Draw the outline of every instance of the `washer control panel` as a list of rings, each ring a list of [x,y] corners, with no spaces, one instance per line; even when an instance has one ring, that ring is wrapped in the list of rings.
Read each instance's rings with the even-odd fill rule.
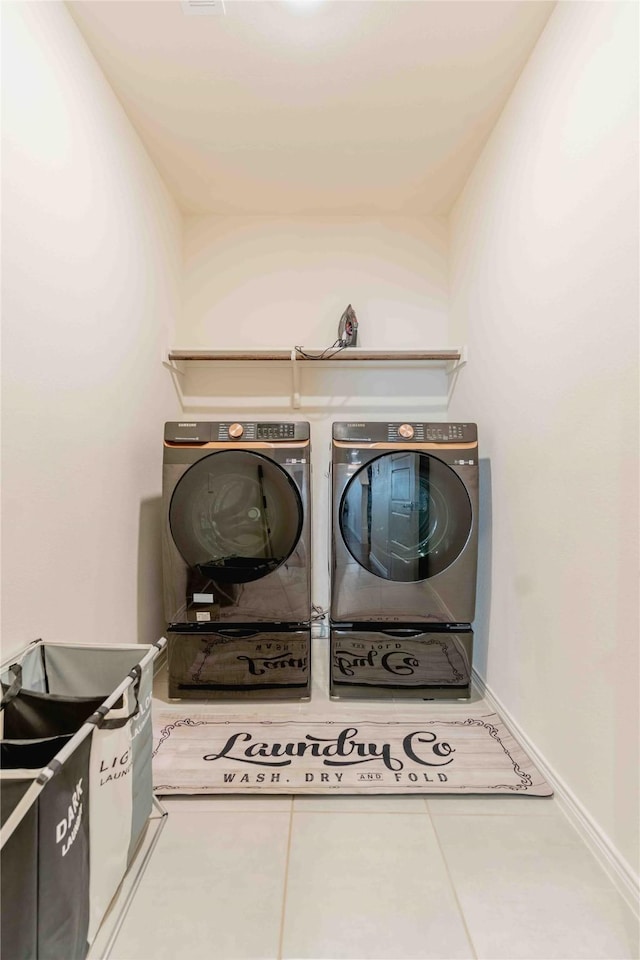
[[[309,424],[292,422],[223,422],[212,425],[212,441],[241,440],[245,442],[258,441],[281,442],[291,440],[309,439]]]
[[[261,423],[257,425],[257,439],[266,440],[283,440],[295,438],[295,423]]]
[[[254,441],[283,442],[308,440],[310,436],[310,427],[308,422],[250,422],[228,421],[223,422],[201,421],[183,421],[165,423],[164,438],[165,442],[173,444],[200,445],[212,442],[241,442],[245,443]]]
[[[425,425],[421,423],[403,423],[399,424],[387,424],[387,434],[384,439],[392,441],[408,441],[410,440],[423,442],[426,439],[425,434]]]
[[[383,422],[342,422],[333,424],[333,439],[342,441],[379,442],[402,442],[439,443],[448,444],[477,442],[477,427],[475,423],[465,423]]]
[[[429,424],[425,425],[425,440],[436,442],[447,442],[466,441],[470,439],[477,439],[475,432],[472,437],[467,436],[469,432],[468,428],[473,425],[454,423],[448,423],[444,424]]]

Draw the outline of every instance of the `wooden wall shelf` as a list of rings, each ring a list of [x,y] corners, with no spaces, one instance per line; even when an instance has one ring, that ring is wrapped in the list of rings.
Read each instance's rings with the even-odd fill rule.
[[[458,349],[440,350],[375,350],[348,347],[337,352],[335,347],[322,350],[303,348],[304,354],[297,347],[292,350],[280,349],[236,350],[189,350],[173,349],[168,352],[168,362],[191,361],[290,361],[302,363],[321,362],[402,361],[423,361],[444,363],[462,361],[463,351]]]
[[[292,379],[292,408],[301,407],[300,388],[300,369],[315,364],[319,366],[349,366],[360,363],[375,365],[426,365],[444,368],[449,376],[455,374],[467,363],[466,348],[439,350],[377,350],[350,347],[339,350],[335,348],[317,349],[296,346],[292,349],[220,350],[186,349],[170,349],[164,360],[174,373],[182,373],[182,363],[189,362],[250,364],[257,362],[280,363],[290,366]],[[453,385],[450,379],[450,394]]]

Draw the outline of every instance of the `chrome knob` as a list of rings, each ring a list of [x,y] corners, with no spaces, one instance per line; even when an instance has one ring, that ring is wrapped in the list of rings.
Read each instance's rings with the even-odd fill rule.
[[[239,423],[232,423],[228,429],[228,433],[231,438],[239,438],[243,435],[244,431],[244,427]]]
[[[398,432],[400,436],[406,439],[411,439],[414,435],[414,428],[409,424],[403,424],[398,428]]]

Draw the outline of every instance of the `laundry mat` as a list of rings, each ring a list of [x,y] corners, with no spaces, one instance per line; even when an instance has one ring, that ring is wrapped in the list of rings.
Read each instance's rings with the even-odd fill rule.
[[[160,795],[253,793],[258,794],[478,794],[551,796],[552,790],[499,717],[483,700],[466,709],[457,706],[450,714],[445,710],[377,720],[362,717],[355,706],[345,721],[343,712],[335,719],[304,717],[256,720],[230,715],[212,715],[203,708],[154,702],[154,789]]]

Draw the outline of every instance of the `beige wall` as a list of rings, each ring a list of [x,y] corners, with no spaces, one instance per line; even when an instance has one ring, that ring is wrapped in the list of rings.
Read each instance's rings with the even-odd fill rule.
[[[177,210],[62,3],[2,3],[3,77],[3,488],[2,492],[3,602],[2,656],[37,637],[108,642],[154,640],[161,630],[159,596],[158,506],[161,478],[161,423],[179,409],[171,380],[161,363],[161,348],[177,312],[181,262],[181,220]]]
[[[184,267],[184,306],[175,346],[189,348],[291,348],[298,344],[315,351],[331,345],[337,336],[339,318],[349,302],[353,305],[359,321],[358,345],[370,348],[448,348],[448,228],[442,219],[338,217],[255,218],[202,216],[185,218]],[[287,363],[270,367],[193,365],[175,379],[187,414],[214,418],[286,418],[310,420],[314,467],[312,528],[314,542],[313,599],[322,607],[328,606],[328,465],[332,421],[350,419],[445,419],[448,383],[444,370],[384,366],[306,366],[300,373],[301,409],[292,409],[292,376]]]
[[[298,344],[319,348],[330,345],[336,337],[339,317],[350,302],[360,320],[359,345],[374,348],[392,347],[399,341],[408,348],[448,346],[447,227],[443,220],[382,219],[347,217],[250,218],[202,216],[187,218],[185,225],[185,268],[184,309],[177,333],[179,341],[188,347],[291,347]]]
[[[179,316],[182,219],[61,3],[4,3],[3,290],[3,654],[31,639],[150,640],[160,629],[158,549],[161,421],[178,415],[294,417],[311,420],[314,445],[314,600],[327,605],[327,453],[332,419],[446,418],[447,383],[443,372],[312,368],[302,375],[303,408],[292,412],[289,369],[197,367],[172,379],[159,363],[162,348],[177,347],[327,346],[348,301],[357,310],[363,347],[443,347],[469,342],[470,362],[459,377],[448,416],[479,422],[485,503],[476,663],[482,675],[609,843],[631,863],[637,848],[637,184],[635,76],[637,9],[635,3],[561,3],[552,17],[451,219],[451,253],[443,221],[295,218],[187,218],[184,224],[184,312]]]
[[[637,870],[638,806],[638,211],[637,102],[638,6],[631,3],[561,3],[553,14],[453,214],[451,242],[452,324],[458,338],[469,343],[471,362],[462,374],[449,416],[478,419],[483,455],[489,460],[484,489],[487,514],[492,500],[492,523],[485,526],[477,666],[493,690],[611,844]]]

